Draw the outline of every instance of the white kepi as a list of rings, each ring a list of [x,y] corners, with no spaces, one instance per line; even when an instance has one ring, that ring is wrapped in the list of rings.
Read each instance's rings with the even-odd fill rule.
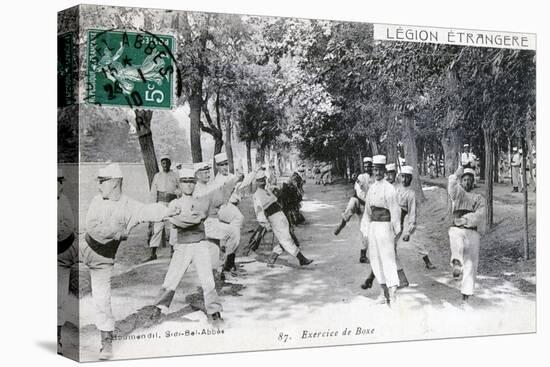
[[[218,153],[220,154],[216,154],[214,158],[215,158],[216,165],[227,161],[228,160],[227,155],[226,153]]]
[[[411,166],[402,166],[401,169],[401,174],[407,174],[412,175],[413,173],[413,167]]]
[[[98,177],[105,178],[111,178],[109,179],[117,178],[121,178],[123,177],[122,172],[118,163],[112,163],[103,168],[100,168],[98,173]]]
[[[373,158],[373,164],[378,165],[386,165],[386,156],[384,155],[375,155]]]

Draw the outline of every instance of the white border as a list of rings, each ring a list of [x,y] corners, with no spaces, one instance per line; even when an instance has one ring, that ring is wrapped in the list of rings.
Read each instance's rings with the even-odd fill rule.
[[[56,118],[55,71],[56,11],[75,5],[76,1],[57,0],[46,2],[5,2],[2,11],[6,16],[1,23],[6,48],[2,55],[2,120],[3,142],[0,146],[3,163],[3,180],[2,263],[0,267],[2,283],[2,359],[4,365],[69,366],[75,363],[55,355],[56,279],[54,267],[55,253],[52,242],[55,237],[55,206]],[[180,9],[358,21],[377,23],[416,24],[438,27],[452,27],[472,29],[493,29],[537,33],[537,97],[539,166],[539,182],[547,182],[547,177],[548,144],[543,144],[549,134],[545,119],[549,97],[544,92],[550,83],[543,67],[548,66],[545,42],[550,36],[544,3],[539,1],[478,1],[465,0],[457,2],[396,0],[374,2],[341,0],[332,2],[284,0],[262,1],[244,0],[132,1],[94,1],[113,5],[172,8]],[[467,364],[495,366],[543,365],[548,349],[548,318],[542,313],[548,293],[547,273],[541,260],[548,258],[547,246],[538,245],[538,258],[538,331],[537,335],[527,335],[414,342],[267,352],[229,354],[116,362],[116,366],[179,366],[183,364],[207,366],[255,366],[308,365],[335,366],[384,364],[388,365],[457,366]],[[542,209],[547,203],[547,189],[539,183],[538,202],[539,228],[537,238],[539,244],[549,244],[549,236],[541,231]]]

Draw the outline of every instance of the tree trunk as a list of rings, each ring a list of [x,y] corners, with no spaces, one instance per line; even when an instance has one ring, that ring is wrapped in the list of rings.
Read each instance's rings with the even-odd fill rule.
[[[150,127],[153,114],[153,111],[149,110],[139,110],[135,109],[136,123],[136,129],[144,163],[149,183],[149,188],[151,186],[154,176],[159,170],[155,152],[152,134]]]
[[[359,169],[361,173],[364,173],[363,161],[362,150],[360,146],[358,151],[359,159]]]
[[[514,186],[514,180],[512,177],[512,138],[508,138],[508,168],[509,172],[506,173],[510,174],[510,185]]]
[[[525,139],[522,136],[521,142],[521,146],[524,153],[522,156],[522,170],[521,175],[522,173],[524,179],[523,190],[523,198],[524,226],[524,259],[527,260],[529,259],[529,252],[528,229],[528,188],[526,184],[526,166],[527,162],[526,157],[527,156],[526,145]]]
[[[482,178],[484,182],[488,178],[485,174],[486,168],[486,160],[484,159],[480,159],[480,178]],[[486,155],[486,144],[485,142],[481,145],[480,143],[480,157],[485,157]],[[481,137],[481,134],[485,134],[484,130],[482,128],[480,129],[479,130],[479,134]],[[492,175],[488,177],[492,179]]]
[[[439,151],[439,145],[436,144],[436,150],[434,154],[435,164],[435,177],[439,178],[439,161],[441,158],[441,154]]]
[[[498,136],[497,138],[494,145],[494,151],[493,160],[494,164],[493,175],[493,179],[494,183],[499,183],[499,171],[500,159],[499,154],[500,152]]]
[[[455,172],[460,162],[460,158],[462,143],[463,132],[460,128],[456,126],[457,114],[455,110],[450,105],[446,111],[445,122],[445,126],[448,126],[441,140],[445,158],[445,175],[449,175]],[[446,78],[447,90],[451,93],[456,93],[458,89],[457,73],[456,69],[448,69]]]
[[[397,138],[392,134],[388,134],[389,136],[387,137],[385,147],[386,145],[386,156],[387,164],[394,163],[395,163],[397,167],[399,164],[398,159]]]
[[[376,141],[372,139],[370,143],[372,151],[372,156],[374,156],[379,154],[378,145]]]
[[[419,163],[419,175],[425,175],[424,155],[425,145],[425,144],[423,139],[418,139],[416,143],[417,147],[417,159]],[[409,163],[407,160],[407,165],[409,165]]]
[[[229,165],[229,169],[231,173],[235,173],[235,166],[233,154],[232,143],[232,122],[229,116],[226,116],[225,121],[225,137],[226,151],[228,158]]]
[[[486,208],[486,223],[488,229],[492,228],[494,224],[493,217],[493,179],[492,181],[494,167],[493,162],[493,139],[494,133],[492,128],[484,128],[483,130],[485,145],[485,180],[486,188],[485,192]]]
[[[454,172],[455,172],[458,167],[460,160],[460,149],[462,141],[462,133],[457,127],[452,129],[447,129],[445,132],[441,142],[443,148],[445,159],[445,175],[449,175]]]
[[[214,153],[214,155],[221,153],[222,149],[224,143],[222,138],[215,138]]]
[[[259,147],[257,151],[256,160],[257,165],[263,165],[265,162],[265,148],[261,147]]]
[[[247,140],[246,143],[247,162],[248,167],[248,171],[249,173],[252,172],[252,168],[251,149],[251,141]]]
[[[526,128],[526,141],[527,151],[524,150],[524,155],[526,155],[528,160],[529,174],[531,180],[531,184],[535,187],[536,187],[536,181],[535,179],[533,167],[535,166],[533,163],[533,158],[532,154],[533,150],[533,146],[532,131],[530,126],[528,125]]]
[[[404,125],[403,134],[403,138],[405,158],[408,165],[412,166],[414,169],[413,179],[411,183],[411,187],[415,190],[416,196],[417,201],[421,203],[425,200],[421,185],[418,167],[418,155],[416,143],[416,138],[415,123],[412,117],[408,115],[404,115],[403,119]]]
[[[192,158],[192,162],[195,163],[202,162],[202,151],[201,142],[200,135],[201,137],[200,118],[202,106],[202,95],[193,93],[189,98],[190,114],[190,138]]]

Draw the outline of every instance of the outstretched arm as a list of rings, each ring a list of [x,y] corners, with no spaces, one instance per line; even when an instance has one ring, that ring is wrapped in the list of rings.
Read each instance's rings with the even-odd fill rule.
[[[407,198],[408,206],[407,222],[404,223],[403,234],[404,239],[412,235],[416,228],[416,213],[417,209],[416,202],[416,198],[414,192],[411,192]]]
[[[449,176],[448,181],[448,189],[449,197],[450,195],[452,201],[456,201],[456,199],[463,195],[464,191],[460,185],[460,177],[462,176],[463,172],[463,167],[459,166],[455,173]]]

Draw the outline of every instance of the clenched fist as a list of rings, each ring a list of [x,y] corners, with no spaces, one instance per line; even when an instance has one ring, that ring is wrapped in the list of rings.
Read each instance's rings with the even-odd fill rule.
[[[180,214],[181,212],[181,208],[178,206],[172,206],[168,208],[168,213],[167,211],[166,217],[172,217]]]

